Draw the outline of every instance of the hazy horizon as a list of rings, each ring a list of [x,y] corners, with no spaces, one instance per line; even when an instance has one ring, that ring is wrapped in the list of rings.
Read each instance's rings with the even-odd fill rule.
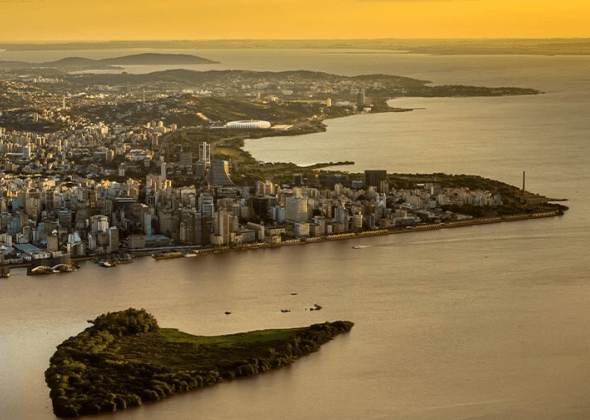
[[[523,41],[531,41],[540,40],[544,41],[553,40],[567,41],[576,40],[590,40],[590,36],[567,37],[477,37],[472,37],[389,37],[355,38],[330,37],[322,38],[216,38],[200,38],[184,39],[180,38],[176,39],[139,38],[119,39],[49,39],[40,39],[5,41],[0,39],[0,44],[27,44],[31,43],[38,44],[69,43],[102,43],[125,42],[221,42],[244,41],[300,41],[304,42],[319,41],[433,41],[438,40],[459,41],[463,40],[494,41],[508,41],[512,40]]]
[[[328,38],[326,39],[211,39],[189,40],[142,40],[48,41],[0,43],[0,51],[70,51],[74,54],[81,54],[74,51],[108,50],[133,50],[147,52],[170,51],[190,53],[206,50],[251,50],[278,49],[282,50],[299,49],[331,50],[338,53],[346,53],[350,50],[395,54],[409,53],[445,55],[590,55],[590,38],[444,38],[434,39],[422,38],[418,39],[384,38],[363,39],[359,38]]]
[[[339,39],[348,37],[370,39],[383,38],[435,39],[442,38],[582,38],[590,36],[587,20],[590,15],[590,4],[576,0],[565,0],[558,2],[547,0],[522,0],[518,2],[507,0],[339,0],[316,0],[312,2],[297,0],[228,0],[214,4],[184,0],[165,2],[150,0],[118,2],[111,0],[80,2],[76,0],[0,0],[0,11],[3,17],[1,41],[61,40],[212,39]]]

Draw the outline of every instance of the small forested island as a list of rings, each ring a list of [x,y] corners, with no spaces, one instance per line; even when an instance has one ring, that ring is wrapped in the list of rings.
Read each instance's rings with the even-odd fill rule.
[[[157,401],[172,395],[206,387],[221,382],[241,377],[247,377],[292,363],[298,358],[318,350],[320,346],[339,334],[349,332],[354,324],[347,321],[328,322],[301,328],[264,330],[212,337],[190,335],[171,328],[160,328],[155,318],[144,310],[130,308],[123,311],[104,314],[91,321],[92,326],[59,345],[56,352],[50,359],[50,366],[45,373],[55,414],[59,417],[71,417],[115,411],[140,405],[144,402]]]

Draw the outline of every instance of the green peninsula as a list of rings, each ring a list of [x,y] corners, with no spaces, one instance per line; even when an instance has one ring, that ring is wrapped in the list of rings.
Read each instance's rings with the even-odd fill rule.
[[[89,322],[93,325],[74,337],[70,338],[59,345],[56,352],[50,359],[50,366],[45,373],[55,414],[59,417],[70,417],[114,411],[140,405],[144,402],[157,401],[172,395],[206,387],[221,382],[241,377],[247,377],[292,363],[298,358],[318,350],[320,346],[339,334],[350,331],[354,323],[345,321],[328,322],[301,328],[265,330],[213,337],[195,336],[172,329],[159,327],[155,318],[144,310],[130,309],[123,311],[104,314]]]

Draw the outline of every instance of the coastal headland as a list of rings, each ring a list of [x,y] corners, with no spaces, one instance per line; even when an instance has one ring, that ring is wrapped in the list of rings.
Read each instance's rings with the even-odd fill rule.
[[[336,336],[350,331],[354,324],[347,321],[326,322],[302,328],[263,330],[213,337],[195,336],[168,328],[160,328],[155,318],[144,310],[130,308],[123,311],[104,314],[91,321],[92,326],[59,345],[56,352],[50,359],[50,366],[45,373],[55,414],[59,417],[71,417],[115,411],[137,406],[147,402],[157,401],[173,395],[210,386],[221,382],[243,377],[248,377],[293,363],[300,357],[313,352]]]
[[[159,259],[184,255],[188,249],[205,253],[258,248],[442,228],[561,214],[568,208],[553,203],[551,199],[496,181],[472,175],[420,174],[391,174],[379,169],[356,173],[341,170],[355,162],[325,162],[305,167],[289,162],[261,162],[243,149],[245,139],[279,136],[295,136],[326,130],[326,119],[373,113],[406,111],[389,107],[387,100],[402,96],[442,97],[523,95],[540,94],[538,90],[513,87],[435,86],[428,81],[383,74],[346,76],[310,71],[259,72],[238,70],[208,71],[170,70],[146,74],[73,74],[62,71],[52,75],[42,68],[24,76],[17,67],[2,73],[0,95],[0,131],[1,155],[6,161],[0,182],[0,202],[7,211],[4,253],[0,258],[1,276],[8,277],[11,268],[30,266],[30,273],[48,273],[63,263],[92,258],[107,268],[131,260],[131,255],[166,254]],[[156,60],[153,54],[125,57],[129,60]]]

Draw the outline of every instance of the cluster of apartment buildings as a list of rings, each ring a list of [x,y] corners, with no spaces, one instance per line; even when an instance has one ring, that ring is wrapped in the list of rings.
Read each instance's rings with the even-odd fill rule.
[[[202,184],[176,188],[165,172],[148,174],[145,180],[128,179],[124,182],[99,181],[72,174],[64,178],[5,174],[0,181],[0,254],[7,258],[39,259],[67,254],[74,257],[161,248],[171,246],[229,246],[260,242],[277,243],[294,238],[323,237],[338,234],[413,225],[421,222],[456,219],[457,215],[440,209],[444,204],[502,205],[501,198],[482,191],[471,191],[467,188],[443,189],[437,184],[416,185],[414,189],[400,190],[389,188],[386,171],[365,171],[364,175],[357,178],[340,174],[329,174],[323,177],[295,175],[291,184],[278,185],[270,180],[262,180],[251,186],[234,186],[227,162],[211,160],[208,146],[205,142],[200,149],[199,162],[203,167],[204,175]]]
[[[175,145],[173,152],[161,144],[168,133],[176,131],[178,126],[158,121],[129,126],[113,123],[94,122],[82,116],[71,116],[60,130],[46,133],[0,129],[0,258],[45,259],[49,257],[99,255],[183,245],[196,247],[240,245],[259,242],[278,243],[295,238],[316,238],[353,232],[409,226],[417,223],[457,218],[461,216],[442,210],[445,205],[497,206],[502,204],[501,198],[482,191],[471,191],[467,188],[445,189],[435,184],[416,185],[413,189],[402,190],[391,188],[385,170],[372,170],[360,175],[313,172],[293,175],[291,182],[278,184],[272,180],[258,180],[255,185],[239,186],[233,184],[230,162],[212,159],[210,144],[202,141],[198,146],[198,156],[187,146]],[[66,103],[40,118],[54,119],[67,114]],[[193,181],[187,186],[174,185],[173,179],[181,173]],[[356,96],[360,105],[365,101],[363,89],[351,91],[347,80],[343,86]],[[304,77],[294,75],[282,83],[301,83]],[[174,156],[173,162],[166,162],[164,158]],[[255,85],[254,89],[264,89],[266,85]],[[34,113],[25,117],[36,119]]]
[[[44,176],[52,176],[58,174],[72,173],[82,176],[107,176],[118,175],[125,176],[125,172],[148,168],[159,156],[157,154],[162,136],[178,129],[175,124],[164,125],[163,121],[156,121],[134,128],[118,125],[108,126],[100,122],[79,121],[75,124],[69,124],[66,129],[51,133],[38,133],[27,131],[8,131],[0,126],[0,155],[2,159],[0,170],[9,173]],[[116,167],[112,165],[116,157],[121,157],[120,162]]]

